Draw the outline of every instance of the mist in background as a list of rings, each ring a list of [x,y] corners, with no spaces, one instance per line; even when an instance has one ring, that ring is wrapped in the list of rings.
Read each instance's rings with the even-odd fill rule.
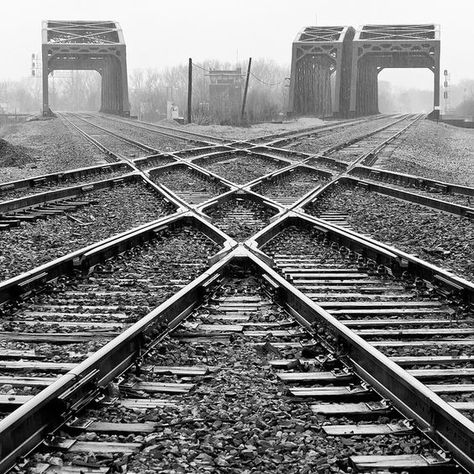
[[[136,69],[129,72],[129,95],[132,114],[144,120],[160,120],[166,117],[167,101],[170,100],[177,105],[182,115],[186,108],[188,67],[186,63],[162,70],[152,69]],[[289,65],[281,65],[269,59],[257,59],[253,61],[247,103],[247,120],[252,123],[276,119],[280,113],[285,113],[288,103]],[[101,77],[96,71],[57,71],[49,80],[51,106],[53,110],[82,111],[98,111],[100,106]],[[414,87],[403,86],[386,79],[386,74],[379,76],[379,109],[381,113],[404,113],[431,112],[433,108],[433,74],[428,69]],[[4,103],[10,113],[38,113],[40,109],[41,91],[41,82],[34,78],[25,78],[20,80],[0,81],[0,109]],[[203,123],[220,122],[206,113],[209,102],[209,80],[207,72],[210,69],[235,69],[236,63],[207,60],[194,67],[193,76],[193,115],[196,122]],[[474,80],[466,79],[449,86],[448,112],[453,115],[474,116]],[[238,65],[244,73],[247,66],[246,61],[240,61]],[[444,112],[445,101],[441,97],[441,107]]]

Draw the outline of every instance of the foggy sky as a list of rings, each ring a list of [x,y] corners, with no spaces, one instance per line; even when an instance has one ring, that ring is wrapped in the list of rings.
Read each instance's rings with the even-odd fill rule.
[[[450,71],[453,84],[464,78],[474,78],[474,62],[472,21],[474,17],[474,1],[468,0],[225,0],[2,0],[0,14],[0,79],[17,79],[30,76],[30,57],[33,52],[39,53],[41,44],[41,23],[42,19],[67,20],[114,20],[120,23],[125,36],[129,71],[138,68],[163,68],[185,62],[189,56],[196,62],[209,58],[232,62],[238,59],[265,57],[289,65],[291,58],[291,44],[299,30],[306,25],[350,25],[398,23],[437,23],[441,25],[441,65]],[[432,87],[432,74],[429,70],[383,71],[381,79],[392,81],[395,86]]]

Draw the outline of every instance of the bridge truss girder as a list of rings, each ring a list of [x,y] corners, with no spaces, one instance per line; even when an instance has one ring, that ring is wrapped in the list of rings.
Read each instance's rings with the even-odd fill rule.
[[[322,116],[340,115],[344,109],[348,109],[349,99],[346,92],[349,83],[350,63],[347,59],[347,51],[354,34],[354,29],[350,27],[337,27],[307,27],[301,30],[293,43],[290,90],[289,99],[289,112],[296,114],[314,114]],[[330,81],[333,74],[335,74],[334,81]],[[331,82],[335,83],[332,91]]]
[[[438,25],[366,25],[357,31],[352,44],[352,60],[350,94],[351,98],[349,116],[368,115],[378,113],[378,73],[385,68],[427,68],[434,72],[434,110],[439,110],[440,72],[440,50],[439,29]]]
[[[126,58],[126,47],[121,29],[118,23],[107,21],[44,21],[42,32],[42,57],[43,114],[50,114],[48,80],[49,74],[55,70],[96,70],[101,76],[101,111],[114,114],[129,115],[130,111],[128,96],[128,84]]]

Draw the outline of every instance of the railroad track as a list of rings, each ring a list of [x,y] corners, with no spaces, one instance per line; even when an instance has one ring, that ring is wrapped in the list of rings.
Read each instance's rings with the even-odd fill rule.
[[[183,212],[179,203],[164,197],[158,190],[144,182],[136,175],[130,174],[123,178],[108,180],[86,186],[66,189],[63,197],[56,196],[55,200],[48,200],[47,204],[34,204],[23,202],[24,206],[6,211],[6,206],[10,203],[0,204],[3,225],[8,226],[0,232],[0,240],[2,247],[0,275],[2,279],[8,278],[77,249],[148,224],[162,217]],[[12,202],[20,205],[23,199]]]
[[[198,133],[186,130],[182,130],[177,127],[166,126],[159,124],[122,118],[115,116],[103,114],[90,116],[100,119],[106,122],[113,122],[117,124],[121,124],[138,129],[146,130],[186,141],[190,141],[206,145],[213,145],[227,142],[219,137],[217,137]]]
[[[74,337],[84,329],[97,333],[96,312],[109,325],[99,333],[126,330],[77,366],[49,366],[56,374],[71,369],[40,393],[0,421],[1,469],[5,470],[35,447],[41,447],[15,468],[22,472],[46,472],[50,470],[101,472],[127,469],[136,473],[148,466],[158,471],[180,468],[193,472],[249,468],[267,472],[283,465],[286,472],[316,472],[320,470],[370,472],[394,469],[412,472],[470,472],[474,468],[473,437],[472,412],[472,308],[474,285],[415,257],[358,234],[332,215],[312,217],[301,211],[322,191],[336,187],[341,179],[358,181],[366,158],[372,158],[402,134],[407,121],[401,120],[378,141],[371,135],[341,171],[314,168],[293,158],[282,159],[246,146],[218,145],[200,155],[190,149],[190,157],[169,153],[172,163],[150,168],[146,163],[154,157],[122,157],[140,178],[167,197],[180,210],[189,209],[66,256],[0,285],[0,300],[11,324],[5,333],[49,333],[71,318],[59,331]],[[40,356],[35,361],[40,369],[13,378],[14,366],[33,367],[32,359],[22,361],[14,339],[4,356],[10,364],[4,375],[18,381],[9,397],[24,396],[16,387],[32,395],[47,382],[33,379],[50,377]],[[74,359],[45,345],[46,352],[58,354],[57,364],[78,363],[87,353],[78,347]],[[56,318],[40,326],[31,315],[32,309]],[[107,316],[122,311],[129,320]],[[177,283],[168,273],[181,277]]]
[[[257,145],[272,145],[281,144],[308,136],[331,134],[339,129],[379,119],[384,116],[379,116],[338,121],[336,124],[325,124],[281,132],[256,136],[249,140],[239,140],[227,139],[195,132],[176,127],[166,126],[159,124],[135,120],[126,119],[115,116],[103,114],[88,115],[104,123],[113,122],[117,124],[124,124],[135,128],[169,134],[185,140],[194,140],[198,139],[202,144],[207,145],[226,144],[234,147],[239,148]]]
[[[356,166],[351,170],[350,175],[358,177],[366,181],[376,184],[384,183],[393,188],[407,190],[412,193],[443,200],[464,206],[471,207],[474,200],[474,192],[472,188],[465,186],[429,179],[419,176],[415,176],[372,168],[365,166]]]
[[[109,469],[126,464],[136,469],[151,461],[157,470],[169,468],[175,457],[156,457],[156,453],[167,453],[171,446],[169,426],[185,426],[183,433],[175,436],[180,448],[195,439],[195,432],[233,432],[208,455],[190,456],[174,451],[192,469],[220,466],[252,465],[253,459],[270,468],[285,459],[294,464],[294,473],[305,467],[329,464],[346,471],[349,465],[363,472],[374,466],[434,469],[460,471],[449,456],[439,454],[439,446],[425,439],[427,434],[439,440],[433,433],[420,431],[398,404],[386,400],[383,384],[396,375],[396,384],[410,393],[395,393],[407,403],[407,396],[427,397],[426,388],[432,405],[448,411],[448,405],[433,393],[434,386],[417,385],[414,375],[423,381],[434,377],[440,386],[440,370],[405,371],[389,364],[383,356],[349,330],[350,343],[334,337],[340,327],[324,304],[312,302],[249,251],[239,246],[178,293],[52,385],[0,422],[0,435],[7,452],[34,446],[30,434],[53,406],[60,407],[57,418],[49,420],[43,430],[48,433],[39,453],[25,459],[22,469],[46,469],[66,463],[72,468]],[[88,314],[87,328],[95,331],[94,312],[120,311],[120,305],[109,308],[123,290],[122,311],[128,311],[127,301],[143,311],[157,303],[147,298],[166,298],[171,285],[183,282],[183,258],[194,264],[196,255],[210,256],[216,245],[207,240],[206,250],[189,248],[190,239],[181,239],[181,247],[191,254],[176,253],[176,246],[169,242],[176,236],[179,219],[169,231],[164,224],[157,225],[150,245],[110,260],[110,256],[131,247],[131,243],[110,243],[86,255],[82,262],[83,276],[70,280],[63,279],[32,296],[15,312],[15,319],[38,302],[51,318],[50,302],[63,303],[63,298],[89,298],[91,288],[94,292],[93,309],[81,304],[81,315]],[[314,464],[294,448],[307,436],[325,439],[336,449],[355,431],[361,438],[356,449],[346,447],[341,453],[314,459]],[[281,244],[292,259],[291,248],[301,249],[305,233],[298,230],[299,241],[284,234],[294,231],[294,222],[279,234],[270,233],[270,243],[261,247],[271,255]],[[323,241],[325,266],[349,259],[370,267],[371,262],[352,249],[353,257]],[[251,419],[243,424],[232,412],[238,399],[237,413],[260,406]],[[166,255],[179,282],[171,280],[164,258],[148,258],[154,250]],[[248,424],[254,423],[263,431],[273,426],[264,437],[249,435]],[[364,350],[379,363],[351,357],[354,350]],[[22,361],[21,368],[34,366],[43,379],[46,365]],[[314,241],[320,230],[310,224],[308,233],[314,255]],[[145,301],[138,294],[152,285],[160,286],[164,293],[146,292]],[[457,413],[455,423],[468,431],[470,423]],[[377,380],[381,387],[361,376],[360,365]],[[374,449],[374,443],[383,442],[384,450],[369,457],[366,453]],[[224,238],[202,221],[199,226],[208,234]],[[441,312],[424,300],[423,306],[443,320]],[[25,388],[36,375],[31,374],[16,382]],[[240,440],[234,457],[228,455],[236,435]],[[456,368],[459,377],[470,376],[463,360],[464,369]],[[151,283],[147,266],[154,265],[156,278]],[[384,280],[381,284],[396,292],[395,283]],[[289,403],[298,415],[288,420]],[[446,356],[444,363],[452,367],[456,358]],[[136,245],[144,241],[144,234],[134,236]],[[64,310],[64,303],[56,306],[57,318]],[[213,388],[221,395],[217,398],[208,395]],[[109,328],[101,328],[101,334],[116,327],[114,321]],[[315,419],[324,428],[314,432]],[[145,435],[153,438],[153,445],[145,442]],[[66,398],[75,401],[61,405]],[[107,308],[100,305],[104,296]],[[263,232],[260,243],[268,238]],[[109,314],[106,321],[118,316]],[[313,445],[304,448],[309,453]]]
[[[55,284],[11,307],[4,307],[0,336],[2,347],[0,367],[4,375],[1,381],[3,385],[11,385],[14,395],[7,393],[0,396],[0,404],[4,413],[24,403],[43,388],[52,384],[59,374],[66,373],[123,331],[197,276],[207,267],[207,258],[218,250],[218,245],[192,226],[181,226],[166,232],[158,233],[146,248],[130,250],[125,257],[97,266],[91,273],[59,278]],[[176,248],[181,248],[180,254],[176,254]],[[20,344],[23,350],[15,350]]]

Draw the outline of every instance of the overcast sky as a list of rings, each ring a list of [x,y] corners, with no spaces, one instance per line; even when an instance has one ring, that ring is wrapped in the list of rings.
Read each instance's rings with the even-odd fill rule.
[[[1,0],[0,27],[0,79],[16,79],[30,75],[30,57],[32,52],[40,52],[41,38],[41,20],[46,19],[66,20],[73,19],[96,20],[114,20],[120,22],[125,36],[129,71],[135,68],[162,68],[184,62],[191,56],[197,62],[208,57],[233,62],[236,58],[259,57],[271,58],[282,64],[289,64],[291,59],[291,44],[298,31],[305,25],[350,25],[398,23],[437,23],[441,24],[442,56],[442,69],[448,68],[453,83],[465,78],[474,78],[474,45],[473,36],[474,0],[211,0]],[[417,71],[387,74],[384,70],[382,79],[391,79],[396,85],[431,86],[432,73]]]

